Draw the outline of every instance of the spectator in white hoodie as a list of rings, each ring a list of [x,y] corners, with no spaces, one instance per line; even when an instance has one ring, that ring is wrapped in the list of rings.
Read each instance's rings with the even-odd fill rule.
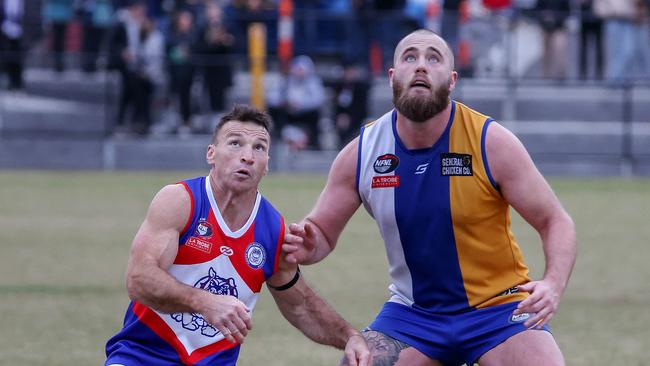
[[[313,149],[319,149],[319,132],[318,125],[320,117],[320,109],[325,98],[325,92],[322,79],[316,74],[313,62],[310,57],[303,55],[295,58],[291,63],[288,76],[279,83],[278,87],[270,92],[268,103],[269,108],[280,131],[284,128],[286,132],[283,137],[293,139],[295,135],[295,126],[301,129],[307,134],[305,144],[295,144],[300,148],[305,147]]]

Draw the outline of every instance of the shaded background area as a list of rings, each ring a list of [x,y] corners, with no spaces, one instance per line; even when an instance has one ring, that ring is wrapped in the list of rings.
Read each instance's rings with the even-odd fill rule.
[[[392,108],[392,94],[386,77],[395,43],[411,30],[423,27],[440,32],[454,49],[460,80],[453,97],[505,124],[521,138],[544,174],[580,176],[650,176],[650,33],[646,2],[633,0],[335,0],[149,0],[2,0],[0,53],[0,169],[72,169],[113,170],[202,169],[205,165],[201,156],[216,120],[234,103],[248,103],[256,90],[275,119],[273,170],[326,172],[337,149],[356,135],[362,123],[377,118]],[[264,24],[266,33],[262,91],[253,87],[248,31],[252,23]],[[317,91],[301,92],[302,83],[291,83],[296,56],[307,56],[314,65],[310,79],[320,86]],[[125,35],[124,24],[138,31],[137,43]],[[619,7],[596,11],[610,1]],[[291,106],[303,102],[304,110]],[[20,81],[13,80],[19,70]]]

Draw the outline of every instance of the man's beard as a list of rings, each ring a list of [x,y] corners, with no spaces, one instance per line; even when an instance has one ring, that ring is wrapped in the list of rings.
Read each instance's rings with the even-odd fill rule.
[[[395,80],[393,84],[393,102],[397,110],[408,119],[413,122],[422,123],[433,117],[445,109],[449,103],[450,88],[451,80],[435,89],[433,91],[430,97],[423,95],[408,96],[407,90],[402,84]]]

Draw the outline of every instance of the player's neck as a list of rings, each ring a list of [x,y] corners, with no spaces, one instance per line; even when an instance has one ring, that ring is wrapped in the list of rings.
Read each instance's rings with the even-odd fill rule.
[[[220,213],[228,227],[233,232],[238,230],[245,225],[253,210],[257,196],[257,190],[251,190],[239,192],[228,188],[221,185],[212,178],[211,183],[213,193],[217,207]]]
[[[447,126],[451,112],[452,106],[450,102],[445,109],[430,119],[424,122],[413,122],[398,112],[396,125],[397,133],[405,147],[409,149],[417,149],[428,148],[435,144],[444,132]]]

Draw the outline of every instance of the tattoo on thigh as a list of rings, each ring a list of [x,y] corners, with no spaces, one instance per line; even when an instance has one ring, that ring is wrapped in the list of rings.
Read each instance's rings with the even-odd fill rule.
[[[367,343],[373,358],[372,366],[392,366],[397,362],[400,352],[404,349],[410,347],[409,345],[379,332],[370,330],[362,333]]]

